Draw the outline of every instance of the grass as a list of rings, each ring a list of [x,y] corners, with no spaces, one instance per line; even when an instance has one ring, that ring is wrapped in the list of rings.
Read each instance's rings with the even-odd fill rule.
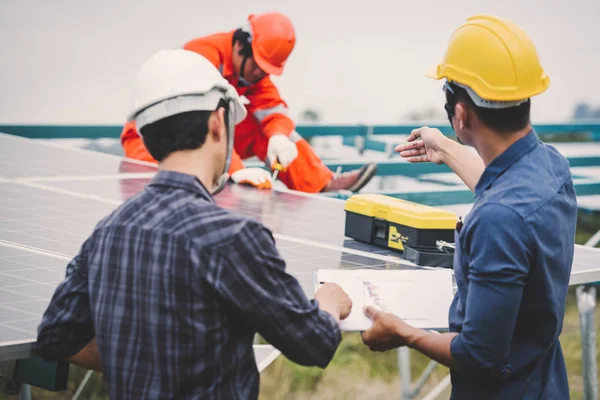
[[[278,359],[261,374],[261,386],[260,399],[306,400],[311,399],[374,399],[399,397],[400,393],[397,364],[397,352],[373,353],[363,345],[359,333],[345,333],[342,343],[330,365],[324,370],[299,366],[282,357]],[[423,370],[429,361],[419,354],[412,352],[411,356],[413,376]],[[430,386],[440,381],[446,375],[446,369],[438,366],[433,375]]]
[[[345,332],[343,341],[329,367],[324,370],[298,366],[281,356],[261,374],[260,400],[302,400],[325,399],[329,400],[380,399],[398,398],[401,392],[397,366],[397,352],[372,353],[362,343],[359,334]],[[566,362],[572,400],[583,399],[583,389],[579,321],[574,288],[570,288],[563,329],[560,339]],[[87,371],[72,366],[68,391],[60,393],[54,393],[34,388],[31,395],[34,400],[55,400],[70,399]],[[600,214],[579,213],[576,242],[583,245],[600,227]],[[101,381],[101,375],[94,374],[81,399],[102,400],[109,399]],[[430,360],[417,352],[411,350],[411,371],[414,382]],[[438,365],[422,392],[420,397],[447,375],[448,369]],[[596,310],[596,330],[600,333],[600,304]],[[0,394],[0,400],[13,400],[18,398]],[[600,335],[597,335],[597,359],[600,352]]]

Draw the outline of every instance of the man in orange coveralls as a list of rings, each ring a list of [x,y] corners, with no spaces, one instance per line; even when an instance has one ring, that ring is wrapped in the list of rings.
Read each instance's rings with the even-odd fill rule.
[[[294,29],[287,16],[275,12],[249,16],[246,25],[234,31],[219,33],[195,39],[185,44],[184,49],[199,53],[213,63],[240,94],[247,98],[248,117],[236,126],[232,158],[229,173],[232,180],[237,183],[243,183],[266,189],[272,188],[271,174],[262,168],[246,168],[242,160],[255,155],[273,168],[277,162],[284,168],[277,176],[290,189],[312,193],[342,190],[359,191],[376,173],[376,165],[369,163],[359,169],[336,175],[324,165],[311,147],[295,130],[294,123],[287,114],[287,106],[270,78],[270,74],[281,75],[286,61],[293,49],[296,41]],[[124,128],[120,138],[126,157],[147,161],[156,162],[146,149],[133,123],[127,123]]]

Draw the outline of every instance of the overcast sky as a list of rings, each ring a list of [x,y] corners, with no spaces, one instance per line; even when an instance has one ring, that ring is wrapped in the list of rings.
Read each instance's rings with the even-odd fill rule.
[[[575,102],[586,101],[600,107],[600,0],[507,0],[491,2],[486,7],[481,0],[394,1],[390,0],[303,0],[289,1],[265,0],[243,1],[193,0],[147,1],[129,0],[0,0],[0,123],[47,123],[122,124],[130,102],[130,84],[141,63],[156,50],[181,46],[190,39],[215,32],[230,30],[242,24],[250,13],[278,10],[290,16],[296,28],[297,44],[283,76],[274,79],[294,116],[307,107],[318,108],[327,123],[397,123],[411,110],[430,106],[443,107],[441,83],[425,78],[423,74],[441,59],[450,35],[470,15],[487,13],[511,19],[525,29],[536,43],[543,65],[551,79],[550,90],[534,99],[533,121],[560,121],[569,118]]]

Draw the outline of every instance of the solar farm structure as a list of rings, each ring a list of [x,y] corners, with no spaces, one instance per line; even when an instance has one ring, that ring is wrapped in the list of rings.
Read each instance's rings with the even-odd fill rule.
[[[153,165],[48,143],[47,139],[118,139],[121,126],[46,126],[12,125],[0,127],[0,205],[0,374],[9,389],[27,399],[31,385],[56,390],[65,378],[65,364],[45,363],[31,356],[30,349],[35,337],[37,325],[55,287],[62,278],[67,263],[97,221],[128,198],[140,191],[156,172]],[[271,192],[259,191],[251,188],[231,186],[218,196],[217,203],[232,210],[254,216],[272,229],[291,273],[299,279],[308,295],[311,295],[311,273],[318,268],[355,268],[363,266],[391,269],[420,268],[379,249],[359,244],[343,236],[344,202],[352,193],[308,195],[280,189]],[[394,154],[393,147],[404,140],[416,125],[378,126],[357,125],[351,126],[306,125],[297,127],[298,132],[319,147],[324,138],[331,138],[344,146],[319,153],[328,167],[336,172],[359,168],[366,160],[378,162],[377,176],[361,191],[387,195],[450,210],[463,217],[469,212],[474,199],[472,193],[446,166],[427,163],[411,164]],[[580,123],[534,125],[542,140],[550,141],[570,162],[580,209],[584,212],[600,212],[600,120]],[[581,323],[584,385],[587,397],[597,398],[595,332],[595,285],[600,283],[600,250],[592,248],[600,241],[600,230],[583,246],[577,246],[570,285],[576,285]],[[416,397],[435,365],[433,361],[413,385],[408,349],[400,349],[398,359],[404,399]],[[281,354],[269,345],[256,345],[255,352],[258,368],[262,370]],[[446,378],[427,398],[442,398],[450,382]],[[327,231],[316,232],[311,227],[324,218],[328,219]],[[428,125],[439,128],[445,135],[453,135],[449,125]],[[246,165],[264,167],[260,162],[250,161]]]

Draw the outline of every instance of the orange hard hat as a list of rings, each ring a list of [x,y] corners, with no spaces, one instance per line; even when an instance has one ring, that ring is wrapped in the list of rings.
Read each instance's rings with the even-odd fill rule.
[[[281,75],[286,61],[293,49],[296,41],[295,32],[290,19],[281,13],[272,12],[258,15],[250,15],[248,18],[251,30],[251,44],[254,59],[260,68],[268,74]]]

